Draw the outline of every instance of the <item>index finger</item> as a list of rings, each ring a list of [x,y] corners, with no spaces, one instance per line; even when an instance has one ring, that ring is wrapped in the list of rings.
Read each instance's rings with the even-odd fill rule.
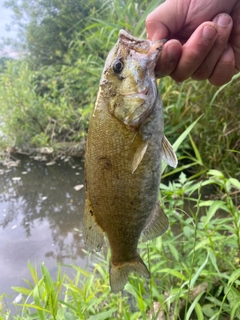
[[[185,4],[181,9],[181,15],[178,14],[180,8],[178,8],[177,1],[167,1],[162,4],[149,14],[146,19],[146,24],[147,38],[151,40],[151,41],[155,41],[160,40],[165,38],[169,38],[179,30],[180,30],[184,23],[186,14],[187,14],[188,5]]]
[[[198,27],[194,32],[187,42],[183,45],[182,50],[182,54],[175,70],[171,73],[171,77],[177,82],[181,82],[185,80],[191,76],[198,68],[204,60],[211,50],[214,44],[217,37],[217,29],[213,22],[205,22]]]

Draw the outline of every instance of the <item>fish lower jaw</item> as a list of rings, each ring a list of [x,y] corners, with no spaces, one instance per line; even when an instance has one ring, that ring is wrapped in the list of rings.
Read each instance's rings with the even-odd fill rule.
[[[122,95],[129,98],[138,98],[144,100],[146,100],[149,89],[148,87],[138,92],[128,93]]]

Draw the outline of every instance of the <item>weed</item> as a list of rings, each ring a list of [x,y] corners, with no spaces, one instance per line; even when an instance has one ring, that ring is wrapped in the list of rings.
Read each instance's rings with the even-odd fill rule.
[[[33,281],[26,281],[27,288],[13,288],[22,295],[21,315],[12,316],[13,319],[144,319],[228,319],[240,319],[240,283],[239,279],[240,239],[240,214],[238,204],[240,189],[240,183],[237,179],[224,176],[219,170],[210,170],[207,174],[208,178],[204,180],[188,179],[185,174],[181,173],[176,181],[161,185],[161,201],[169,218],[171,227],[165,235],[147,243],[141,242],[139,246],[140,254],[148,265],[152,277],[148,282],[137,275],[131,275],[123,293],[117,295],[110,293],[108,272],[109,250],[106,257],[101,252],[90,256],[93,260],[93,271],[86,271],[76,266],[67,266],[76,272],[73,280],[65,274],[61,274],[60,267],[57,279],[53,280],[46,267],[42,265],[40,278],[31,263],[27,264]],[[219,191],[211,198],[205,199],[205,190],[207,186],[216,187]],[[189,201],[194,202],[193,209],[186,212],[186,205]],[[1,305],[0,312],[2,319],[7,319],[6,311]]]

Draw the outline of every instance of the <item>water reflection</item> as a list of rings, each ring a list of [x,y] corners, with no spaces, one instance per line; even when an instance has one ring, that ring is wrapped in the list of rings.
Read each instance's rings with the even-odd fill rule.
[[[77,185],[83,184],[83,176],[82,163],[80,159],[72,159],[68,162],[59,162],[51,166],[47,166],[46,163],[37,162],[25,157],[21,157],[20,166],[7,170],[0,166],[0,294],[4,292],[8,293],[11,286],[21,285],[21,279],[29,277],[27,267],[28,259],[39,266],[43,260],[50,270],[56,270],[58,262],[67,263],[71,263],[73,259],[79,265],[83,264],[84,258],[82,233],[77,230],[82,230],[82,225],[84,201],[84,188],[78,191],[73,188]]]

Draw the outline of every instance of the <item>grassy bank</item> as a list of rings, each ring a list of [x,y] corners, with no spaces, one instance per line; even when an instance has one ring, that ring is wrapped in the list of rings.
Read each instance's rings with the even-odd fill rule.
[[[0,320],[57,319],[84,319],[93,320],[116,319],[154,319],[158,320],[173,319],[225,319],[240,319],[240,271],[239,267],[240,255],[240,214],[239,207],[240,183],[237,179],[224,176],[220,171],[210,170],[207,174],[207,180],[189,180],[182,172],[176,181],[161,185],[161,201],[169,218],[171,227],[164,236],[148,243],[140,242],[140,253],[150,270],[152,278],[148,281],[136,275],[131,275],[123,293],[117,295],[110,293],[108,271],[109,252],[93,254],[88,258],[93,261],[93,270],[84,270],[76,266],[69,266],[75,275],[71,278],[59,270],[57,278],[52,279],[46,267],[42,265],[39,275],[29,262],[29,274],[33,280],[27,281],[24,288],[13,288],[19,295],[16,304],[17,315],[11,315],[4,304],[4,297],[1,295],[0,314]],[[218,191],[210,196],[209,189]],[[187,206],[190,201],[192,206]]]
[[[148,1],[135,1],[127,0],[103,1],[93,0],[87,4],[83,1],[73,0],[67,6],[59,0],[53,2],[34,0],[35,6],[43,6],[43,10],[34,11],[27,0],[13,6],[15,12],[19,11],[23,15],[17,15],[15,23],[22,27],[21,17],[29,16],[29,22],[22,31],[22,37],[25,41],[19,43],[20,48],[24,45],[29,49],[28,54],[17,61],[1,60],[0,73],[0,122],[1,126],[0,139],[0,156],[12,149],[22,151],[32,151],[36,153],[45,148],[53,150],[52,155],[56,156],[64,152],[74,155],[83,154],[82,145],[86,138],[89,119],[96,99],[100,77],[108,52],[117,41],[118,33],[121,28],[138,37],[145,38],[145,18],[160,2],[156,0]],[[240,114],[239,110],[240,100],[239,90],[240,78],[238,74],[230,83],[220,88],[213,87],[206,81],[198,82],[189,80],[179,85],[167,77],[160,81],[159,88],[164,103],[165,129],[168,138],[172,143],[195,120],[201,116],[198,124],[192,132],[192,137],[203,159],[206,171],[212,168],[218,169],[233,176],[240,174],[240,168],[236,164],[240,158],[239,150],[240,146]],[[180,146],[178,156],[191,157],[194,152],[190,139]],[[56,28],[62,27],[59,38],[55,36]],[[57,19],[53,12],[59,12]],[[86,13],[82,20],[82,12]],[[50,50],[52,54],[46,55]]]

